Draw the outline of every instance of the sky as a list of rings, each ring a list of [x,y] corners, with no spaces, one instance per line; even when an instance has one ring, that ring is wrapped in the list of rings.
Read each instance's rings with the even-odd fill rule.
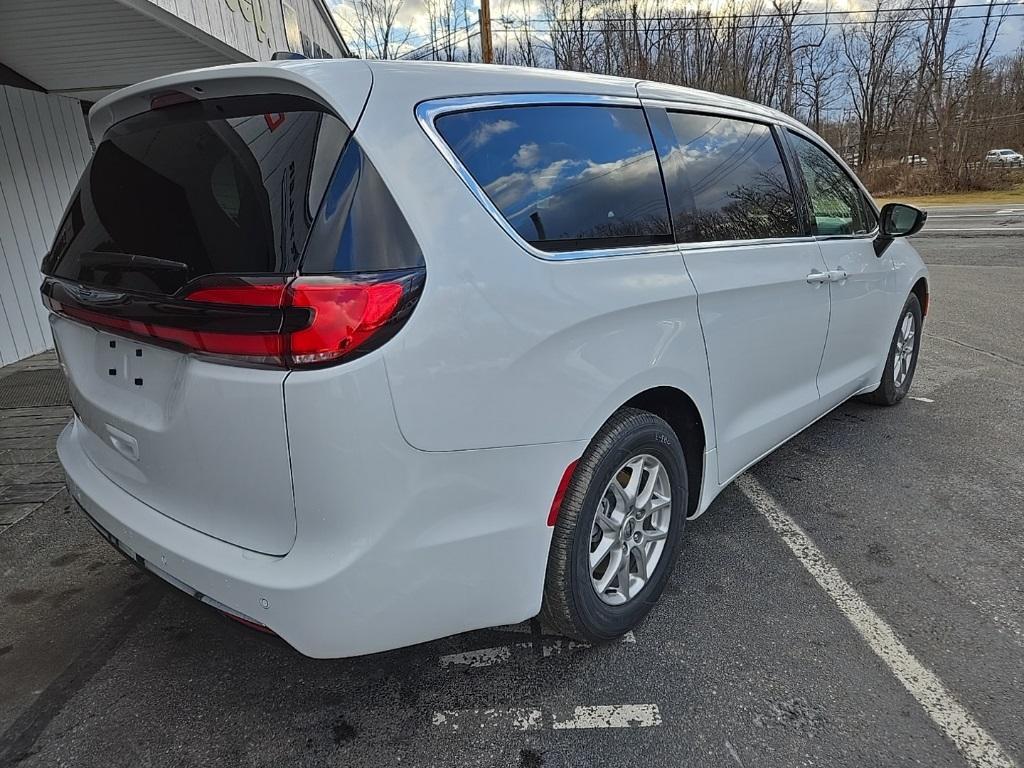
[[[404,0],[398,19],[402,37],[409,30],[409,38],[405,48],[409,51],[430,41],[424,0]],[[996,56],[1010,54],[1024,43],[1024,0],[1017,0],[1009,10],[1011,16],[1004,20],[995,50]],[[539,0],[491,0],[492,17],[496,19],[504,15],[522,19],[524,4],[529,10],[529,14],[535,18],[541,16]],[[982,21],[965,19],[959,22],[954,22],[953,37],[960,42],[967,43],[975,40],[980,33]],[[352,29],[351,0],[329,0],[344,33]],[[829,0],[829,7],[835,10],[852,10],[874,4],[856,0]],[[730,0],[702,0],[701,7],[715,10],[725,8]],[[824,0],[808,0],[801,9],[807,11],[825,8]],[[958,16],[977,16],[984,14],[984,8],[972,7],[959,10]],[[475,22],[479,0],[467,0],[472,7],[470,15]],[[959,0],[958,4],[976,6],[987,0]],[[897,4],[892,0],[882,0],[883,5],[891,7]],[[498,30],[496,26],[495,31],[495,43],[499,45]],[[680,5],[691,5],[683,0],[674,0]]]

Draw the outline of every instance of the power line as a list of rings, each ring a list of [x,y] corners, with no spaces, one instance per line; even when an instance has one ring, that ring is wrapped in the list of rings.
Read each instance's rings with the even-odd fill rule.
[[[415,59],[421,51],[435,50],[449,45],[453,47],[469,41],[476,34],[480,33],[471,31],[480,24],[478,21],[464,27],[449,31],[437,39],[428,42],[402,54],[401,58],[406,59]],[[456,39],[459,34],[463,34],[466,36],[461,40]]]
[[[732,31],[741,30],[764,30],[767,26],[754,24],[720,26],[693,25],[703,19],[680,19],[680,24],[669,24],[643,25],[643,32],[672,32],[718,30]],[[893,20],[884,18],[860,21],[808,22],[797,25],[794,29],[804,29],[816,27],[865,27],[883,24],[892,24]],[[1007,13],[996,16],[980,15],[956,16],[951,21],[966,21],[990,18],[995,21],[1014,18],[1024,18],[1024,13]],[[552,25],[559,24],[574,26],[579,20],[550,19],[552,20],[534,20],[548,25],[548,32]],[[588,21],[594,24],[605,22],[632,22],[634,19],[618,18],[601,18]],[[927,19],[906,19],[907,24],[925,23]],[[541,28],[527,26],[528,31],[543,32]],[[600,33],[601,29],[590,28],[584,31],[590,33]]]
[[[879,13],[892,13],[945,10],[943,7],[929,6],[897,6],[855,10],[834,10],[798,11],[791,13],[764,12],[727,14],[711,14],[695,13],[691,15],[667,16],[624,16],[595,16],[582,19],[586,22],[619,21],[659,21],[672,22],[680,20],[716,20],[769,18],[773,19],[788,18],[796,16],[832,16],[855,15],[873,16]],[[952,6],[954,12],[965,9],[1013,6],[1021,7],[1019,0],[1000,0],[992,3],[972,3]],[[576,23],[581,19],[567,19],[563,20],[538,17],[532,17],[518,20],[527,23],[561,21]]]

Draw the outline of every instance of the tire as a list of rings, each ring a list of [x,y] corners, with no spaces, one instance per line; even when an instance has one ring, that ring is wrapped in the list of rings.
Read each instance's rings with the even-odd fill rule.
[[[863,396],[864,401],[879,405],[891,406],[900,402],[907,394],[912,383],[920,350],[923,322],[919,300],[916,295],[910,294],[901,313],[889,350],[881,380],[877,389]],[[913,320],[913,347],[908,358],[901,354],[901,339],[908,316]],[[904,373],[898,382],[894,365],[898,355],[903,362]]]
[[[553,631],[585,642],[600,642],[615,639],[635,627],[656,603],[665,586],[677,556],[686,521],[688,484],[684,453],[677,435],[664,420],[646,411],[622,407],[600,429],[578,463],[564,495],[550,548],[540,620]],[[628,489],[635,472],[639,488],[634,497],[642,503],[646,494],[651,499],[645,510],[626,521]],[[596,563],[596,572],[590,568],[591,550],[608,546],[607,555]],[[641,586],[640,559],[653,563]],[[623,581],[621,568],[612,566],[624,556],[630,573]],[[601,595],[593,579],[612,579]],[[605,527],[598,526],[599,513]]]

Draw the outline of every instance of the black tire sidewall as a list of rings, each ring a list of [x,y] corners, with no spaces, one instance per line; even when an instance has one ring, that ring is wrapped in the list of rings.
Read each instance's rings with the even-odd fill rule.
[[[651,421],[640,428],[618,435],[597,462],[577,517],[569,571],[570,585],[577,621],[585,627],[587,634],[599,639],[610,639],[620,636],[638,623],[658,600],[670,575],[683,534],[687,507],[687,477],[683,452],[677,436],[666,423],[652,416]],[[639,594],[620,607],[604,603],[596,593],[591,582],[589,565],[590,535],[603,493],[613,475],[629,458],[646,453],[660,460],[668,475],[672,496],[672,513],[666,545],[653,574]]]
[[[900,313],[893,333],[881,383],[882,393],[886,402],[893,405],[903,399],[909,391],[913,381],[921,345],[923,330],[923,318],[919,302],[916,295],[911,293]],[[895,358],[896,346],[903,320],[909,310],[913,314],[915,323],[915,342],[910,367],[902,385],[898,388],[895,384],[893,373],[893,363]]]

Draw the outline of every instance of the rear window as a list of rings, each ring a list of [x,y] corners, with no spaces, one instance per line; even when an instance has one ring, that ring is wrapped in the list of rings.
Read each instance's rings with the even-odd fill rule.
[[[648,127],[641,108],[581,105],[533,105],[483,109],[442,115],[435,120],[436,128],[500,213],[523,239],[542,250],[554,251],[646,245],[672,241],[667,205],[657,159]]]
[[[762,124],[713,115],[670,112],[668,117],[683,159],[682,183],[688,186],[687,192],[692,194],[693,207],[678,216],[677,230],[681,240],[703,242],[789,237],[801,235],[794,197],[779,148],[769,127]]]
[[[169,295],[197,277],[220,273],[288,273],[298,268],[311,229],[349,133],[345,125],[315,102],[297,97],[256,96],[190,102],[148,112],[117,124],[108,132],[83,175],[43,269],[47,274],[93,285]]]

